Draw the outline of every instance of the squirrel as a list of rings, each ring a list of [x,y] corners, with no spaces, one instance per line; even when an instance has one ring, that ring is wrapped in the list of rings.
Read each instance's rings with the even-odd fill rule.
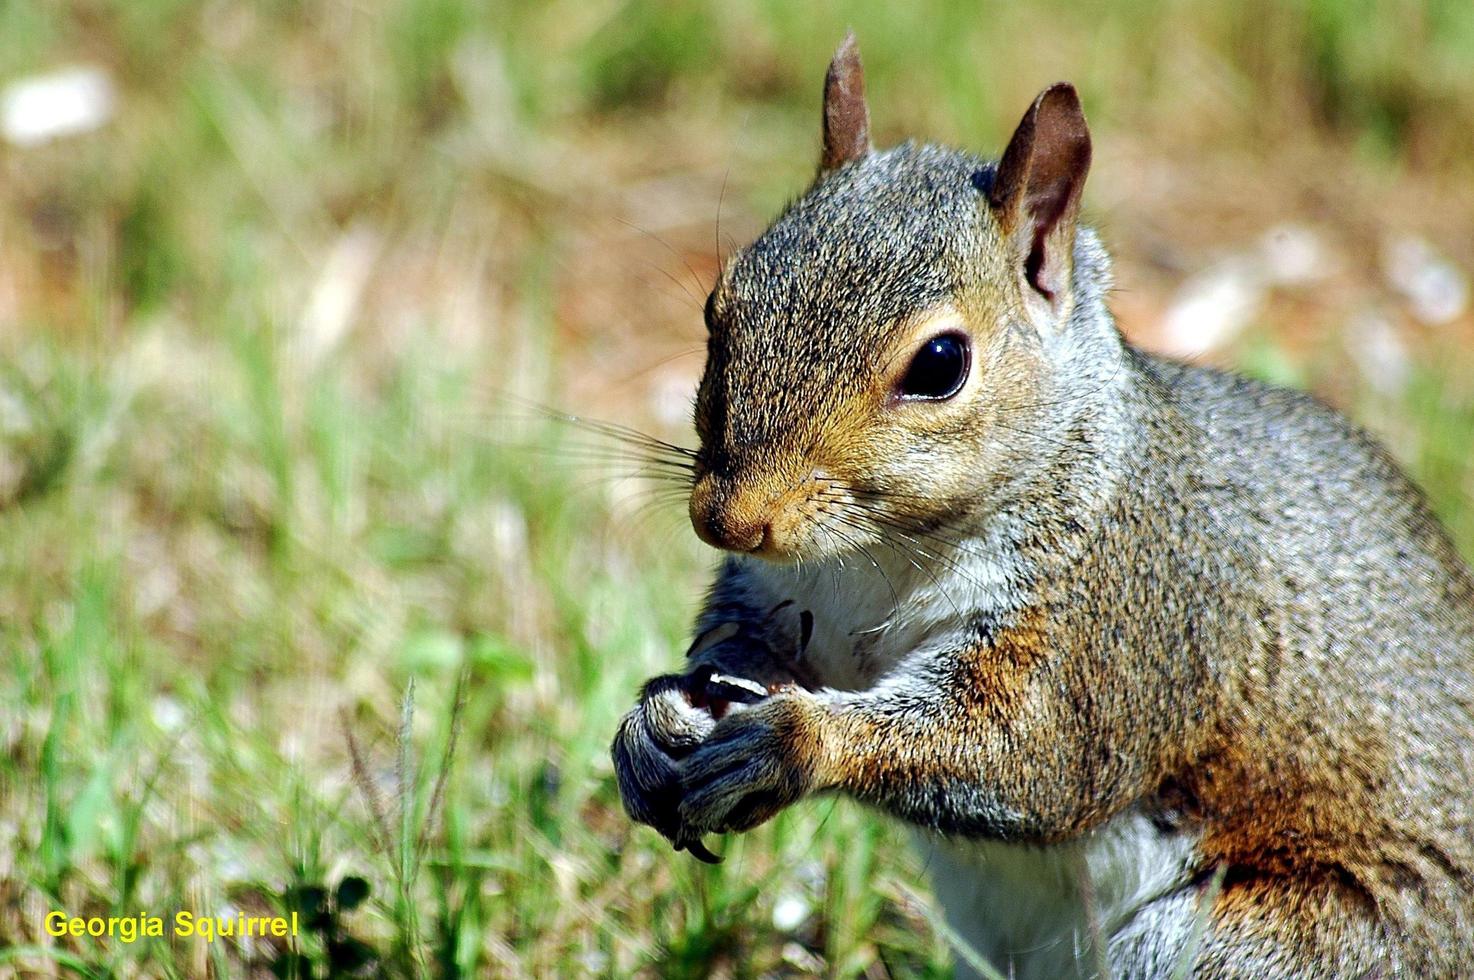
[[[872,148],[859,49],[849,34],[825,76],[821,160],[814,183],[759,238],[726,261],[705,307],[709,356],[696,398],[689,513],[698,537],[727,553],[709,593],[685,670],[649,681],[611,747],[627,813],[707,860],[701,835],[745,831],[812,793],[841,793],[914,826],[950,928],[1007,977],[1163,977],[1189,966],[1193,977],[1474,977],[1474,577],[1418,490],[1374,439],[1309,395],[1145,353],[1124,340],[1106,306],[1113,273],[1100,237],[1078,222],[1092,142],[1075,88],[1060,82],[1037,96],[997,163],[933,144]]]

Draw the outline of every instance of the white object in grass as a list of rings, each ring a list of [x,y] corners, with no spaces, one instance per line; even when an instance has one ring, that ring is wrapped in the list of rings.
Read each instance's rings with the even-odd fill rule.
[[[20,79],[7,86],[0,95],[0,134],[11,144],[22,147],[34,146],[56,139],[92,131],[104,125],[112,116],[115,99],[113,83],[104,70],[89,66],[78,66]]]

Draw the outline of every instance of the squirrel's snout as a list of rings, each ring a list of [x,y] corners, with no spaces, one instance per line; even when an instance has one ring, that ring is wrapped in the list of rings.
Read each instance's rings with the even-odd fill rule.
[[[766,519],[733,506],[729,499],[723,499],[716,494],[693,492],[690,507],[691,520],[698,537],[708,544],[721,549],[738,552],[751,552],[759,550],[770,533],[770,526]]]
[[[708,477],[698,482],[691,495],[689,507],[691,520],[698,537],[708,544],[729,551],[748,553],[761,551],[770,542],[772,534],[770,507],[762,505],[753,494],[733,490]]]
[[[695,526],[698,536],[708,544],[730,551],[751,553],[761,550],[769,532],[768,524],[734,524],[719,520],[697,521]]]

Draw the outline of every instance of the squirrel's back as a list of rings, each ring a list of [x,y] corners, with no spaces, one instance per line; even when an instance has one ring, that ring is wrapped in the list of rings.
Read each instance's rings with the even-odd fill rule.
[[[1365,903],[1406,942],[1404,965],[1428,975],[1461,975],[1474,970],[1468,939],[1474,923],[1474,657],[1474,578],[1416,488],[1372,438],[1310,396],[1223,372],[1155,359],[1126,348],[1148,437],[1138,478],[1127,483],[1123,513],[1154,501],[1177,517],[1171,547],[1217,557],[1217,588],[1194,587],[1199,601],[1254,612],[1248,631],[1255,639],[1242,657],[1216,658],[1233,669],[1221,680],[1222,712],[1182,771],[1165,781],[1157,802],[1202,824],[1204,856],[1230,868],[1221,904],[1256,910],[1252,897],[1263,876],[1302,876],[1306,901]],[[1320,937],[1332,949],[1350,938],[1334,933]],[[1345,918],[1326,917],[1327,929],[1350,928]]]

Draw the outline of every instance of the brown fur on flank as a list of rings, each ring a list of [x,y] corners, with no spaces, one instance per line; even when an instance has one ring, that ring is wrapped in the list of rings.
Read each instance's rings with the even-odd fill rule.
[[[842,792],[916,826],[953,926],[1003,971],[1019,977],[1091,976],[1102,959],[1116,978],[1169,976],[1186,957],[1198,977],[1474,977],[1474,579],[1417,490],[1369,436],[1309,396],[1140,353],[1121,338],[1106,306],[1110,263],[1095,234],[1076,224],[1091,146],[1075,90],[1058,84],[1035,100],[998,164],[930,145],[871,150],[857,51],[849,39],[829,71],[820,173],[813,186],[725,268],[708,304],[709,350],[695,417],[701,441],[689,508],[698,535],[727,552],[699,629],[725,628],[720,642],[699,645],[686,675],[655,680],[614,740],[615,765],[630,814],[694,850],[704,834],[747,829],[814,791]],[[690,679],[708,667],[760,681],[778,693],[713,719]],[[969,355],[955,390],[910,392],[913,367],[939,337]],[[1084,866],[1089,889],[1060,871]]]

